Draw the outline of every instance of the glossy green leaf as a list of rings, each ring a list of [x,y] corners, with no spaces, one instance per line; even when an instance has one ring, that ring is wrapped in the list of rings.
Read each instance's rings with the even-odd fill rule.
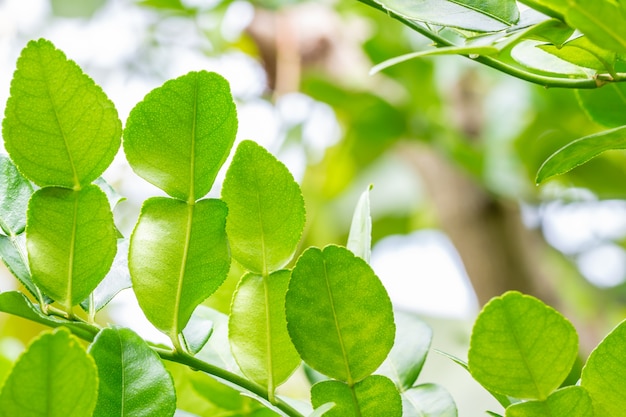
[[[594,417],[594,408],[591,398],[585,389],[579,386],[570,386],[554,392],[544,401],[532,401],[516,403],[512,405],[505,410],[505,417]],[[600,414],[605,417],[610,417],[605,414]]]
[[[98,332],[98,328],[87,323],[81,322],[71,321],[52,315],[44,314],[39,307],[32,304],[25,295],[17,291],[7,291],[0,293],[0,312],[6,313],[20,317],[54,328],[62,326],[69,328],[73,333],[86,340],[92,340]]]
[[[580,66],[593,69],[602,72],[614,72],[613,68],[616,54],[612,52],[599,47],[590,42],[588,38],[584,36],[579,37],[560,46],[550,45],[539,45],[538,47],[545,51],[562,59]],[[619,84],[610,83],[609,86]],[[598,90],[603,92],[603,89]],[[582,90],[576,90],[577,92]]]
[[[458,413],[456,405],[452,397],[447,390],[436,384],[422,384],[407,390],[401,393],[403,409],[403,417],[457,417]]]
[[[299,187],[286,167],[272,155],[259,145],[251,141],[242,141],[238,147],[225,179],[222,190],[222,197],[229,207],[227,230],[233,258],[250,271],[258,274],[265,275],[282,268],[290,261],[298,245],[305,223],[304,201]]]
[[[235,107],[228,82],[218,74],[204,71],[192,72],[166,83],[148,94],[131,112],[124,131],[124,149],[127,158],[134,171],[141,177],[160,188],[172,196],[187,201],[195,201],[208,193],[220,168],[225,161],[233,144],[237,130],[237,119]]]
[[[596,122],[610,128],[614,128],[626,125],[626,94],[626,86],[622,83],[609,83],[601,88],[592,90],[577,90],[576,93],[581,105],[589,117]]]
[[[568,4],[569,0],[520,0],[520,2],[529,6],[534,9],[539,11],[549,16],[557,18],[563,20],[565,14],[568,8]]]
[[[45,333],[38,337],[19,358],[4,385],[0,394],[0,417],[80,417],[91,416],[96,403],[98,386],[97,372],[95,364],[80,344],[79,340],[65,329],[60,329]]]
[[[488,0],[375,0],[386,9],[390,10],[406,18],[426,23],[459,28],[480,32],[488,32],[502,30],[506,28],[517,21],[519,17],[519,12],[515,1],[507,0],[492,1]]]
[[[97,286],[109,270],[116,254],[116,234],[111,211],[105,194],[96,185],[90,185],[78,191],[54,187],[43,188],[34,193],[29,203],[26,233],[27,239],[26,243],[32,279],[45,293],[68,309],[84,300]]]
[[[623,416],[626,405],[626,386],[623,382],[626,378],[626,363],[623,358],[626,354],[626,322],[622,322],[613,330],[603,340],[591,353],[583,369],[581,380],[582,387],[586,389],[592,397],[597,416],[608,417],[614,417]]]
[[[7,237],[9,236],[0,235],[0,256],[7,267],[11,272],[28,290],[32,294],[37,297],[38,297],[37,289],[33,281],[27,265],[25,242],[23,235],[13,238]]]
[[[131,329],[117,328],[106,328],[99,333],[89,348],[89,352],[94,359],[98,368],[99,384],[97,405],[94,412],[93,417],[172,417],[176,408],[176,398],[172,378],[165,368],[158,355],[136,334]]]
[[[290,339],[287,329],[285,313],[285,298],[291,274],[289,270],[282,270],[273,273],[266,278],[252,273],[247,274],[242,278],[233,297],[229,325],[229,337],[232,352],[242,371],[249,379],[265,387],[272,392],[292,374],[299,365],[301,361]]]
[[[324,381],[314,385],[311,390],[311,401],[315,408],[334,402],[335,406],[324,414],[325,417],[399,417],[403,415],[400,395],[392,381],[383,376],[371,375],[352,387],[343,382],[337,381]]]
[[[396,327],[396,332],[394,345],[388,356],[376,373],[387,376],[397,385],[400,390],[405,390],[412,387],[421,371],[426,359],[430,346],[432,338],[432,332],[431,328],[414,314],[400,311],[394,311]]]
[[[614,129],[608,130],[578,139],[558,150],[547,159],[541,166],[537,174],[536,181],[538,185],[553,176],[565,173],[576,167],[581,165],[602,153],[609,150],[620,149],[626,149],[626,127],[620,127]]]
[[[303,360],[314,369],[333,378],[352,384],[366,377],[379,367],[390,351],[394,341],[395,327],[391,302],[381,282],[366,262],[345,248],[336,246],[327,246],[322,250],[315,248],[308,248],[299,259],[293,271],[286,298],[286,310],[289,333],[296,348]]]
[[[87,312],[92,311],[97,312],[107,305],[119,292],[125,289],[130,288],[132,284],[128,267],[128,259],[129,239],[117,239],[117,251],[111,267],[108,273],[87,299],[83,300],[79,305]]]
[[[185,327],[196,307],[216,290],[226,278],[230,264],[225,228],[227,209],[222,201],[214,199],[201,200],[195,204],[191,205],[179,200],[157,197],[145,201],[139,219],[131,237],[129,256],[129,268],[134,288],[139,304],[149,320],[159,329],[169,335],[173,341],[177,341],[178,335]]]
[[[182,334],[185,345],[188,351],[194,354],[198,353],[205,345],[213,332],[213,325],[211,309],[200,304],[194,311],[187,325],[183,330]]]
[[[468,356],[468,363],[471,374],[484,387],[495,392],[517,398],[545,400],[552,392],[558,388],[568,375],[578,354],[578,340],[576,331],[569,321],[556,311],[535,298],[515,292],[507,292],[503,296],[494,298],[483,308],[476,321],[473,328]]]
[[[22,176],[13,163],[6,155],[0,155],[0,226],[3,232],[8,236],[14,236],[23,232],[26,225],[26,213],[28,202],[33,192],[33,189],[29,181]]]
[[[360,257],[369,263],[371,255],[371,244],[372,222],[370,210],[370,200],[369,196],[372,186],[370,185],[367,190],[362,193],[355,209],[353,216],[347,244],[347,248],[351,250],[354,254]]]
[[[582,0],[569,0],[567,9],[565,15],[566,20],[569,25],[579,30],[600,47],[620,53],[626,53],[626,17],[623,13],[618,2],[614,1]]]
[[[22,173],[39,186],[61,186],[75,189],[88,184],[100,176],[112,161],[120,146],[121,134],[121,124],[114,106],[101,89],[74,62],[70,60],[48,40],[30,41],[19,58],[10,91],[11,96],[7,102],[3,124],[3,134],[6,149]]]

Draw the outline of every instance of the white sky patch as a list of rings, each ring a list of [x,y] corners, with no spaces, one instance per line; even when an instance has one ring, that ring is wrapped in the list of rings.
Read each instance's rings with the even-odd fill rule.
[[[622,284],[626,279],[626,252],[621,247],[611,244],[604,244],[586,252],[579,256],[577,260],[577,264],[585,278],[595,285],[602,288],[610,288]]]

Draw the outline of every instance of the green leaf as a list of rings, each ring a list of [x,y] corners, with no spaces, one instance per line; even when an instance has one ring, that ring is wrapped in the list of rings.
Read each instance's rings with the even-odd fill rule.
[[[507,408],[505,413],[505,417],[594,417],[594,408],[591,398],[585,389],[579,386],[570,386],[554,392],[544,401],[531,401],[516,403]],[[605,414],[599,414],[605,417],[610,417]]]
[[[303,360],[314,369],[324,374],[346,382],[351,385],[369,375],[380,366],[390,351],[394,341],[395,327],[391,302],[383,286],[368,264],[344,247],[328,246],[323,249],[309,248],[300,257],[293,271],[286,298],[286,310],[289,333],[296,348]]]
[[[0,226],[5,234],[9,236],[14,236],[23,232],[26,225],[26,213],[28,202],[33,192],[33,188],[28,180],[22,176],[13,163],[6,155],[0,155]]]
[[[354,254],[360,257],[369,263],[371,255],[371,243],[372,221],[370,211],[370,202],[369,193],[372,188],[371,184],[367,190],[362,193],[357,204],[352,220],[347,246]]]
[[[592,351],[582,371],[581,384],[589,393],[592,397],[597,416],[608,417],[614,417],[623,416],[626,405],[626,386],[623,382],[626,378],[626,363],[623,359],[626,354],[626,321],[621,323],[605,337],[603,341]]]
[[[541,166],[537,174],[536,183],[539,184],[553,176],[565,173],[576,167],[581,165],[602,153],[609,150],[622,149],[626,149],[626,127],[620,127],[584,137],[576,140],[558,150],[547,159]]]
[[[191,205],[181,201],[162,197],[147,199],[142,208],[139,219],[131,237],[129,256],[129,268],[134,288],[139,304],[149,320],[159,329],[170,336],[176,345],[178,341],[178,335],[184,329],[196,307],[216,290],[226,278],[230,264],[225,228],[227,209],[222,201],[214,199],[205,199]]]
[[[70,60],[49,41],[41,39],[28,43],[18,60],[10,90],[10,97],[7,102],[3,124],[3,134],[6,149],[17,166],[25,176],[40,186],[60,186],[78,189],[99,177],[112,161],[120,146],[121,134],[121,123],[114,105],[99,87],[74,62]]]
[[[396,332],[394,345],[386,359],[376,373],[384,375],[393,380],[401,391],[406,390],[412,387],[421,371],[426,359],[430,346],[432,338],[432,332],[431,328],[414,314],[400,311],[395,311]]]
[[[614,128],[626,125],[626,94],[626,86],[622,83],[609,83],[601,88],[592,90],[576,90],[577,96],[581,105],[589,117],[596,122],[602,125],[610,128]]]
[[[105,194],[96,185],[90,185],[78,191],[54,187],[43,188],[34,193],[29,203],[26,233],[27,239],[26,243],[32,279],[46,294],[63,305],[69,311],[71,307],[83,301],[97,286],[109,270],[116,254],[116,234],[111,211]]]
[[[233,388],[226,385],[202,373],[195,373],[189,377],[193,388],[199,395],[218,407],[227,410],[240,410],[243,408],[247,398],[241,395],[241,393]]]
[[[468,356],[468,363],[472,376],[484,387],[495,392],[517,398],[545,400],[567,377],[578,354],[578,339],[574,327],[559,313],[536,298],[516,292],[507,292],[503,296],[494,298],[483,308],[476,321],[473,328]]]
[[[502,0],[496,1],[486,0],[374,0],[385,9],[390,10],[408,19],[442,26],[460,28],[480,32],[491,32],[505,29],[519,19],[519,12],[515,1],[509,0]]]
[[[422,384],[407,390],[401,393],[403,409],[403,417],[457,417],[458,414],[456,405],[453,399],[447,390],[436,384]]]
[[[403,415],[400,395],[392,381],[383,376],[371,375],[352,387],[343,382],[337,381],[325,381],[315,384],[311,390],[311,397],[312,403],[315,408],[323,406],[328,403],[332,403],[336,405],[324,414],[325,417],[399,417]]]
[[[520,0],[520,3],[522,3],[549,16],[554,17],[558,19],[563,20],[569,6],[569,0]]]
[[[38,293],[37,288],[33,282],[27,264],[25,242],[22,235],[15,238],[11,238],[0,234],[0,256],[7,267],[11,272],[24,286],[30,293],[36,297],[38,297]]]
[[[601,48],[590,42],[588,38],[584,36],[579,37],[566,43],[562,46],[558,47],[554,45],[538,45],[539,48],[549,53],[574,64],[580,66],[593,69],[604,72],[614,72],[614,62],[616,57],[615,53]],[[593,91],[604,91],[604,89],[589,89]],[[611,83],[607,86],[616,85],[620,85],[617,83]]]
[[[33,341],[26,351],[20,356],[4,385],[0,394],[0,417],[80,417],[91,416],[96,403],[98,384],[96,365],[81,346],[79,340],[65,329],[59,329],[52,332],[46,332]]]
[[[599,46],[620,53],[626,53],[626,18],[623,13],[618,2],[610,0],[601,1],[593,0],[569,0],[567,9],[565,13],[566,22],[571,26],[579,30],[588,37],[593,42]]]
[[[241,280],[233,297],[229,325],[229,337],[232,352],[243,373],[250,379],[260,385],[264,386],[271,393],[292,374],[299,365],[301,361],[288,335],[285,313],[285,296],[289,283],[290,271],[282,270],[265,277],[250,273],[245,275]]]
[[[192,72],[166,83],[148,94],[130,113],[124,133],[124,149],[127,158],[134,171],[144,179],[160,188],[173,197],[191,202],[203,197],[209,192],[220,168],[225,161],[233,144],[237,130],[237,119],[235,107],[228,82],[218,74],[204,71]]]
[[[70,321],[56,316],[44,314],[39,307],[32,304],[25,295],[17,291],[9,291],[0,293],[0,312],[6,313],[20,317],[54,328],[62,326],[69,328],[76,335],[85,340],[92,340],[99,330],[98,328],[87,323]]]
[[[228,316],[214,309],[208,308],[204,313],[209,320],[213,323],[213,331],[208,341],[201,351],[196,355],[199,359],[239,375],[243,375],[238,365],[233,356],[230,348],[228,330]]]
[[[185,345],[188,351],[195,355],[197,353],[204,347],[213,332],[213,325],[211,309],[200,304],[194,311],[187,325],[183,330],[182,334]]]
[[[315,409],[312,413],[307,416],[310,417],[321,417],[327,414],[325,413],[335,407],[335,403],[327,403],[322,405]]]
[[[117,328],[106,328],[99,333],[89,348],[89,352],[94,359],[98,368],[99,384],[98,400],[93,417],[109,417],[113,416],[128,417],[173,417],[176,407],[176,397],[172,378],[165,368],[158,355],[137,335],[131,329]]]
[[[222,197],[229,207],[227,230],[233,258],[250,271],[258,274],[265,275],[282,268],[290,261],[298,245],[305,223],[304,201],[299,187],[285,166],[262,147],[251,141],[243,141],[239,145],[226,175],[222,190]]]

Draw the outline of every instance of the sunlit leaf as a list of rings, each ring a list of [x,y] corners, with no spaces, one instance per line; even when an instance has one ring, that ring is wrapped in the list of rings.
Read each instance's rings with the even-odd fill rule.
[[[532,8],[537,10],[549,16],[557,18],[563,20],[565,14],[567,10],[569,0],[520,0],[520,3],[526,4]]]
[[[97,286],[109,270],[116,253],[116,233],[110,206],[104,193],[96,185],[89,185],[78,191],[54,187],[43,188],[34,193],[29,204],[26,234],[27,238],[26,243],[32,279],[45,293],[68,309],[84,300]]]
[[[540,168],[537,174],[536,181],[538,185],[553,176],[565,173],[576,167],[581,165],[602,153],[609,150],[620,149],[626,149],[626,127],[621,127],[601,132],[575,140],[564,147],[558,150],[545,161]]]
[[[0,226],[5,234],[9,236],[17,235],[23,232],[26,225],[26,212],[29,199],[33,192],[33,189],[29,181],[22,176],[13,163],[6,155],[0,155]]]
[[[187,325],[183,330],[182,334],[187,350],[193,354],[198,353],[206,344],[213,332],[213,321],[211,320],[212,314],[211,309],[200,304],[194,311]]]
[[[176,407],[176,399],[172,378],[165,368],[158,355],[137,335],[131,329],[117,328],[106,328],[99,333],[89,348],[89,352],[94,359],[98,369],[99,383],[98,398],[93,417],[109,417],[113,416],[128,417],[172,417]]]
[[[505,410],[505,417],[543,417],[547,416],[554,417],[594,417],[594,408],[591,398],[585,389],[579,386],[571,386],[556,391],[543,401],[530,401],[517,403],[512,405]],[[604,416],[609,417],[607,414],[601,414]]]
[[[201,71],[193,72],[168,82],[148,94],[131,112],[124,131],[124,149],[126,156],[134,171],[140,176],[163,190],[172,196],[185,201],[194,201],[206,195],[212,186],[218,171],[226,159],[233,144],[237,128],[237,119],[235,107],[228,82],[218,74]]]
[[[473,328],[468,356],[468,363],[472,376],[486,388],[495,392],[517,398],[545,400],[552,392],[558,388],[568,375],[578,354],[578,341],[577,334],[571,323],[559,313],[533,297],[514,292],[507,292],[503,296],[494,298],[483,308],[476,321]]]
[[[64,329],[59,329],[52,332],[45,333],[33,341],[27,349],[19,358],[4,385],[0,394],[0,417],[80,417],[91,416],[96,404],[98,384],[97,371],[93,359],[87,354],[77,338]]]
[[[23,235],[13,238],[4,235],[0,235],[0,256],[7,267],[11,272],[25,287],[31,294],[37,297],[38,293],[28,268],[26,250],[24,237]]]
[[[314,369],[324,374],[351,384],[364,378],[377,369],[389,353],[394,341],[395,329],[391,302],[383,286],[367,263],[345,248],[334,246],[328,246],[322,250],[315,248],[308,248],[299,259],[293,271],[286,298],[286,310],[289,333],[296,348],[303,360]]]
[[[620,53],[626,53],[626,17],[623,13],[618,2],[614,1],[580,0],[569,0],[567,9],[565,13],[566,20],[569,25],[579,30],[600,47],[608,49]]]
[[[3,123],[3,135],[7,151],[22,173],[39,186],[62,186],[75,189],[88,184],[100,176],[112,161],[120,145],[121,135],[121,124],[114,106],[104,93],[74,62],[70,60],[49,41],[42,39],[29,42],[18,60]]]
[[[615,53],[601,48],[590,42],[586,36],[581,36],[571,41],[570,41],[559,47],[552,45],[538,45],[539,48],[566,61],[570,62],[576,65],[597,70],[603,72],[614,72],[613,68],[616,55]],[[602,92],[604,89],[600,89]]]
[[[370,211],[370,201],[369,194],[372,187],[371,184],[367,190],[363,192],[358,202],[353,215],[350,231],[348,238],[347,247],[356,255],[360,257],[369,263],[371,255],[371,243],[372,221]]]
[[[282,268],[290,261],[296,249],[305,224],[305,212],[303,198],[299,187],[285,166],[272,155],[259,145],[251,141],[242,141],[238,147],[225,179],[222,190],[222,197],[228,206],[227,232],[233,258],[250,271],[258,274],[265,275]]]
[[[436,384],[422,384],[409,389],[401,393],[403,408],[403,417],[457,417],[458,413],[456,405],[452,397],[447,390]]]

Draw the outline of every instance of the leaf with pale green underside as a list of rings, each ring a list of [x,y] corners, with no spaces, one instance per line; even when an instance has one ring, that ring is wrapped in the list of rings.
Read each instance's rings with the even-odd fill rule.
[[[596,122],[609,128],[615,128],[626,125],[626,94],[626,85],[623,83],[610,83],[598,89],[590,90],[576,90],[577,96],[582,107],[590,118]]]
[[[390,351],[394,341],[395,327],[391,302],[381,282],[367,263],[344,247],[328,246],[323,249],[309,248],[300,257],[293,271],[286,298],[286,310],[289,333],[296,348],[303,360],[314,369],[328,376],[352,384],[366,377],[379,367]]]
[[[22,176],[13,163],[6,155],[0,155],[0,226],[3,232],[8,236],[14,236],[23,232],[26,225],[26,212],[29,199],[33,192],[33,188],[28,180]]]
[[[70,328],[73,333],[86,340],[92,340],[98,331],[98,328],[87,323],[67,320],[53,315],[44,314],[38,306],[33,305],[31,301],[23,294],[17,291],[7,291],[0,293],[0,312],[2,312],[27,319],[53,328],[63,326]]]
[[[37,297],[38,296],[36,287],[32,280],[27,264],[25,242],[22,235],[19,236],[13,239],[7,236],[0,235],[0,256],[7,267],[11,272],[28,290],[32,294]],[[23,250],[23,254],[19,252]]]
[[[96,185],[90,185],[78,191],[54,187],[43,188],[34,193],[29,203],[26,233],[27,239],[26,243],[32,279],[45,293],[68,309],[84,300],[97,286],[109,270],[116,253],[116,236],[112,213],[105,194]]]
[[[456,405],[450,393],[442,387],[437,384],[422,384],[409,389],[401,393],[403,408],[403,417],[457,417],[458,413]]]
[[[232,352],[242,371],[249,379],[263,386],[271,393],[293,373],[301,361],[289,337],[285,315],[285,296],[288,286],[291,272],[287,270],[280,270],[266,277],[250,273],[245,275],[241,280],[233,297],[229,322],[229,337]]]
[[[208,308],[205,312],[207,318],[213,322],[213,331],[209,339],[203,348],[196,356],[200,359],[206,362],[220,367],[238,375],[243,375],[237,363],[232,354],[230,347],[228,333],[228,316],[214,309]]]
[[[544,400],[561,385],[570,372],[578,353],[578,338],[574,327],[559,313],[536,298],[516,292],[507,292],[503,296],[494,298],[483,308],[476,321],[473,328],[468,356],[468,363],[471,374],[479,383],[489,390],[516,398]]]
[[[561,46],[549,45],[538,45],[539,48],[566,61],[570,62],[576,65],[596,70],[602,72],[614,72],[614,64],[616,57],[616,53],[601,48],[590,42],[586,36],[581,36],[568,42]],[[614,84],[608,84],[605,88],[612,86],[621,84],[616,83]],[[604,88],[593,91],[604,91]],[[575,90],[578,92],[583,90]]]
[[[591,398],[585,389],[579,386],[570,386],[554,392],[545,401],[531,401],[516,403],[512,405],[505,410],[505,417],[594,417],[594,408]],[[604,417],[610,417],[605,414],[600,414]]]
[[[139,304],[149,320],[159,329],[174,339],[183,330],[196,307],[216,290],[226,278],[230,264],[225,228],[227,209],[222,201],[214,199],[201,200],[192,205],[179,200],[162,197],[148,199],[143,205],[139,219],[131,237],[129,256],[129,268],[133,285]]]
[[[114,106],[101,89],[74,62],[70,60],[48,40],[30,41],[19,57],[11,86],[2,127],[6,150],[24,175],[39,186],[62,186],[75,189],[88,184],[100,176],[112,161],[119,148],[121,139],[121,124]]]
[[[176,408],[176,397],[172,378],[165,368],[158,355],[136,334],[132,330],[123,328],[105,328],[96,336],[88,351],[94,359],[97,366],[99,379],[98,398],[93,417],[164,417],[173,416]]]
[[[515,23],[519,17],[519,11],[515,1],[509,0],[492,1],[488,0],[387,0],[374,0],[381,6],[411,20],[444,26],[460,28],[480,32],[488,32],[502,30]]]
[[[376,373],[387,376],[397,385],[400,390],[405,390],[412,387],[421,371],[426,359],[430,346],[432,338],[432,332],[431,328],[414,314],[400,311],[394,311],[396,330],[395,341],[393,347],[388,356]]]
[[[187,201],[196,200],[206,195],[211,188],[219,170],[225,161],[233,144],[237,130],[237,117],[235,107],[228,82],[216,73],[201,71],[192,72],[166,83],[148,94],[131,112],[124,131],[124,150],[127,158],[134,171],[144,179],[160,188],[173,197]]]
[[[336,405],[324,414],[325,417],[399,417],[403,415],[400,395],[392,381],[383,376],[371,375],[351,387],[344,382],[336,381],[325,381],[315,384],[311,390],[311,399],[313,406],[317,408],[332,402]]]
[[[604,152],[609,150],[626,149],[626,126],[613,129],[587,136],[576,140],[558,150],[547,159],[541,166],[537,174],[536,183],[539,184],[551,177],[565,173],[581,165]]]
[[[66,329],[59,329],[52,332],[46,332],[33,341],[24,353],[20,356],[5,383],[0,394],[0,417],[80,417],[91,416],[96,403],[98,385],[97,370],[93,360],[85,351],[76,337],[71,335]]]
[[[199,352],[206,344],[213,332],[213,325],[211,309],[200,304],[194,311],[189,321],[183,330],[182,335],[187,349],[190,353],[195,354]]]
[[[622,417],[626,408],[626,386],[623,382],[626,378],[626,363],[624,359],[626,355],[626,322],[622,322],[604,338],[602,342],[592,351],[582,371],[581,384],[591,395],[596,411],[596,416],[609,417]]]
[[[369,193],[372,188],[371,184],[367,190],[362,193],[356,206],[353,216],[347,244],[347,248],[351,250],[356,255],[360,257],[369,263],[371,255],[371,243],[372,221],[370,211],[370,202]]]
[[[222,190],[222,197],[229,207],[227,230],[233,258],[250,271],[259,274],[268,274],[284,267],[291,259],[298,245],[305,223],[304,201],[299,187],[286,167],[272,155],[259,145],[251,141],[243,141],[239,145],[226,175]]]
[[[618,2],[614,1],[582,0],[569,0],[567,9],[565,13],[565,20],[571,26],[579,30],[600,47],[611,50],[618,53],[626,53],[626,17],[623,13]]]

